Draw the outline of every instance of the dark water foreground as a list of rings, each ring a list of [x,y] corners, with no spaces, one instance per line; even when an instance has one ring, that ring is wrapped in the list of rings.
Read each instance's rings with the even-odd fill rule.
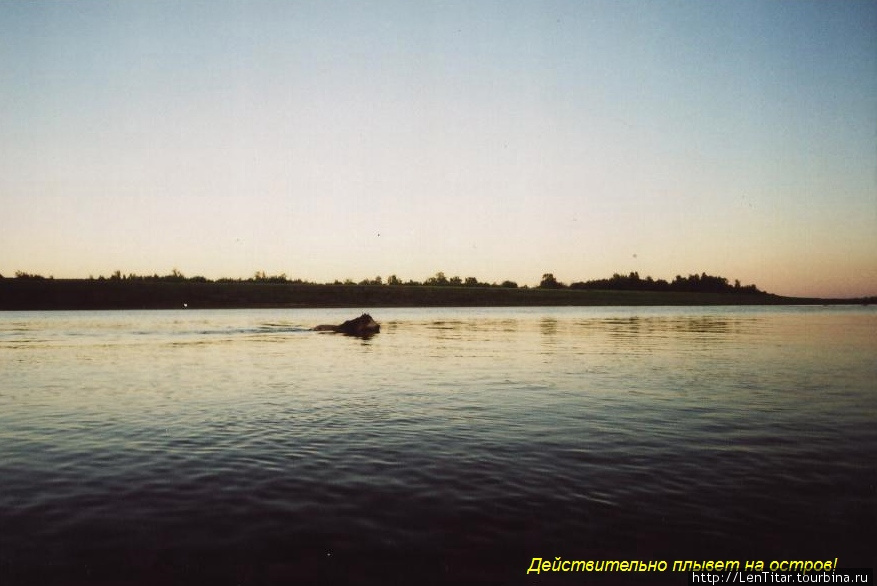
[[[340,321],[351,312],[323,310],[14,313],[0,316],[0,584],[547,583],[606,583],[606,575],[526,575],[532,558],[575,560],[737,560],[834,559],[846,567],[874,566],[877,468],[877,312],[867,308],[624,308],[614,309],[531,308],[527,309],[372,310],[383,331],[369,340],[306,331],[316,323]],[[614,583],[687,583],[687,575],[664,574],[612,576]]]

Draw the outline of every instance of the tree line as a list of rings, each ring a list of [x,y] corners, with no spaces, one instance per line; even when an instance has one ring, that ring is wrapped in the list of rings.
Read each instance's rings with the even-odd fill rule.
[[[250,278],[221,278],[214,280],[201,276],[187,277],[175,267],[168,275],[140,275],[132,273],[124,274],[118,269],[108,277],[100,276],[89,276],[89,280],[103,281],[154,282],[235,283],[265,283],[307,285],[333,285],[463,287],[483,287],[520,288],[516,282],[508,280],[497,283],[482,282],[475,277],[446,276],[444,272],[439,272],[421,282],[410,280],[404,281],[394,274],[384,278],[377,276],[372,279],[335,281],[331,283],[322,283],[290,278],[284,273],[271,275],[263,271],[256,271]],[[727,278],[705,274],[690,274],[686,278],[678,274],[672,282],[648,276],[642,279],[636,271],[625,275],[614,273],[612,278],[573,282],[567,285],[557,280],[553,273],[543,273],[538,289],[566,289],[633,291],[731,293],[766,294],[754,285],[741,285],[739,279],[730,284]],[[47,278],[38,274],[16,271],[15,279],[38,280]]]
[[[411,280],[404,281],[394,274],[385,279],[380,276],[357,281],[351,279],[339,280],[329,283],[321,283],[288,277],[286,273],[272,275],[262,271],[257,271],[250,278],[227,278],[209,279],[203,276],[194,276],[188,277],[176,268],[167,275],[140,275],[133,273],[124,274],[117,269],[109,277],[89,275],[88,280],[101,281],[164,282],[232,283],[267,283],[309,285],[362,285],[377,286],[381,285],[396,286],[440,286],[463,287],[494,287],[517,288],[519,284],[508,280],[498,283],[483,282],[474,277],[462,278],[458,276],[447,277],[442,271],[422,282]],[[15,278],[25,280],[43,280],[47,278],[39,274],[16,271]],[[5,278],[0,273],[0,279]],[[48,279],[54,279],[51,275]]]
[[[686,277],[677,274],[674,280],[669,282],[663,279],[653,279],[650,275],[642,279],[637,272],[632,272],[627,275],[615,273],[611,278],[586,281],[574,282],[568,285],[558,282],[552,273],[544,274],[540,283],[539,288],[555,289],[564,288],[587,290],[643,291],[664,292],[736,293],[751,294],[767,294],[753,284],[743,285],[736,279],[732,285],[726,277],[709,275],[704,272],[700,274],[691,274]]]

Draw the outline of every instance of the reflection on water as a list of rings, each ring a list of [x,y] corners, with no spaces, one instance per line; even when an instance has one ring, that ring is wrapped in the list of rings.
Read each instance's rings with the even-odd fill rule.
[[[293,580],[347,581],[366,576],[421,582],[524,582],[530,558],[602,559],[841,559],[842,565],[870,565],[875,521],[877,378],[877,313],[869,308],[527,308],[519,309],[373,309],[382,332],[369,340],[313,333],[310,326],[347,320],[350,310],[0,313],[0,583],[72,580],[207,577],[214,583],[268,583]]]

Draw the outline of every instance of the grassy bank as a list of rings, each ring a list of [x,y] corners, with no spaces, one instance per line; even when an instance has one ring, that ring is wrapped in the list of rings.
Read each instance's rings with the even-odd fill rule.
[[[156,281],[33,279],[7,279],[0,280],[0,310],[152,309],[197,308],[247,308],[336,307],[366,308],[379,307],[503,306],[644,306],[671,305],[752,305],[757,304],[848,303],[855,300],[831,300],[782,297],[768,294],[702,293],[485,287],[291,284],[293,283]]]

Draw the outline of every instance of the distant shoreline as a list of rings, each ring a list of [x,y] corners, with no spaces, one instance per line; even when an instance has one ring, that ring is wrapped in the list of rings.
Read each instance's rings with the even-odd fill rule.
[[[0,311],[53,310],[148,309],[318,308],[427,307],[485,307],[554,306],[651,306],[845,304],[875,303],[875,298],[833,299],[786,297],[770,294],[674,292],[524,288],[399,285],[301,284],[291,283],[94,280],[90,279],[0,279]]]

